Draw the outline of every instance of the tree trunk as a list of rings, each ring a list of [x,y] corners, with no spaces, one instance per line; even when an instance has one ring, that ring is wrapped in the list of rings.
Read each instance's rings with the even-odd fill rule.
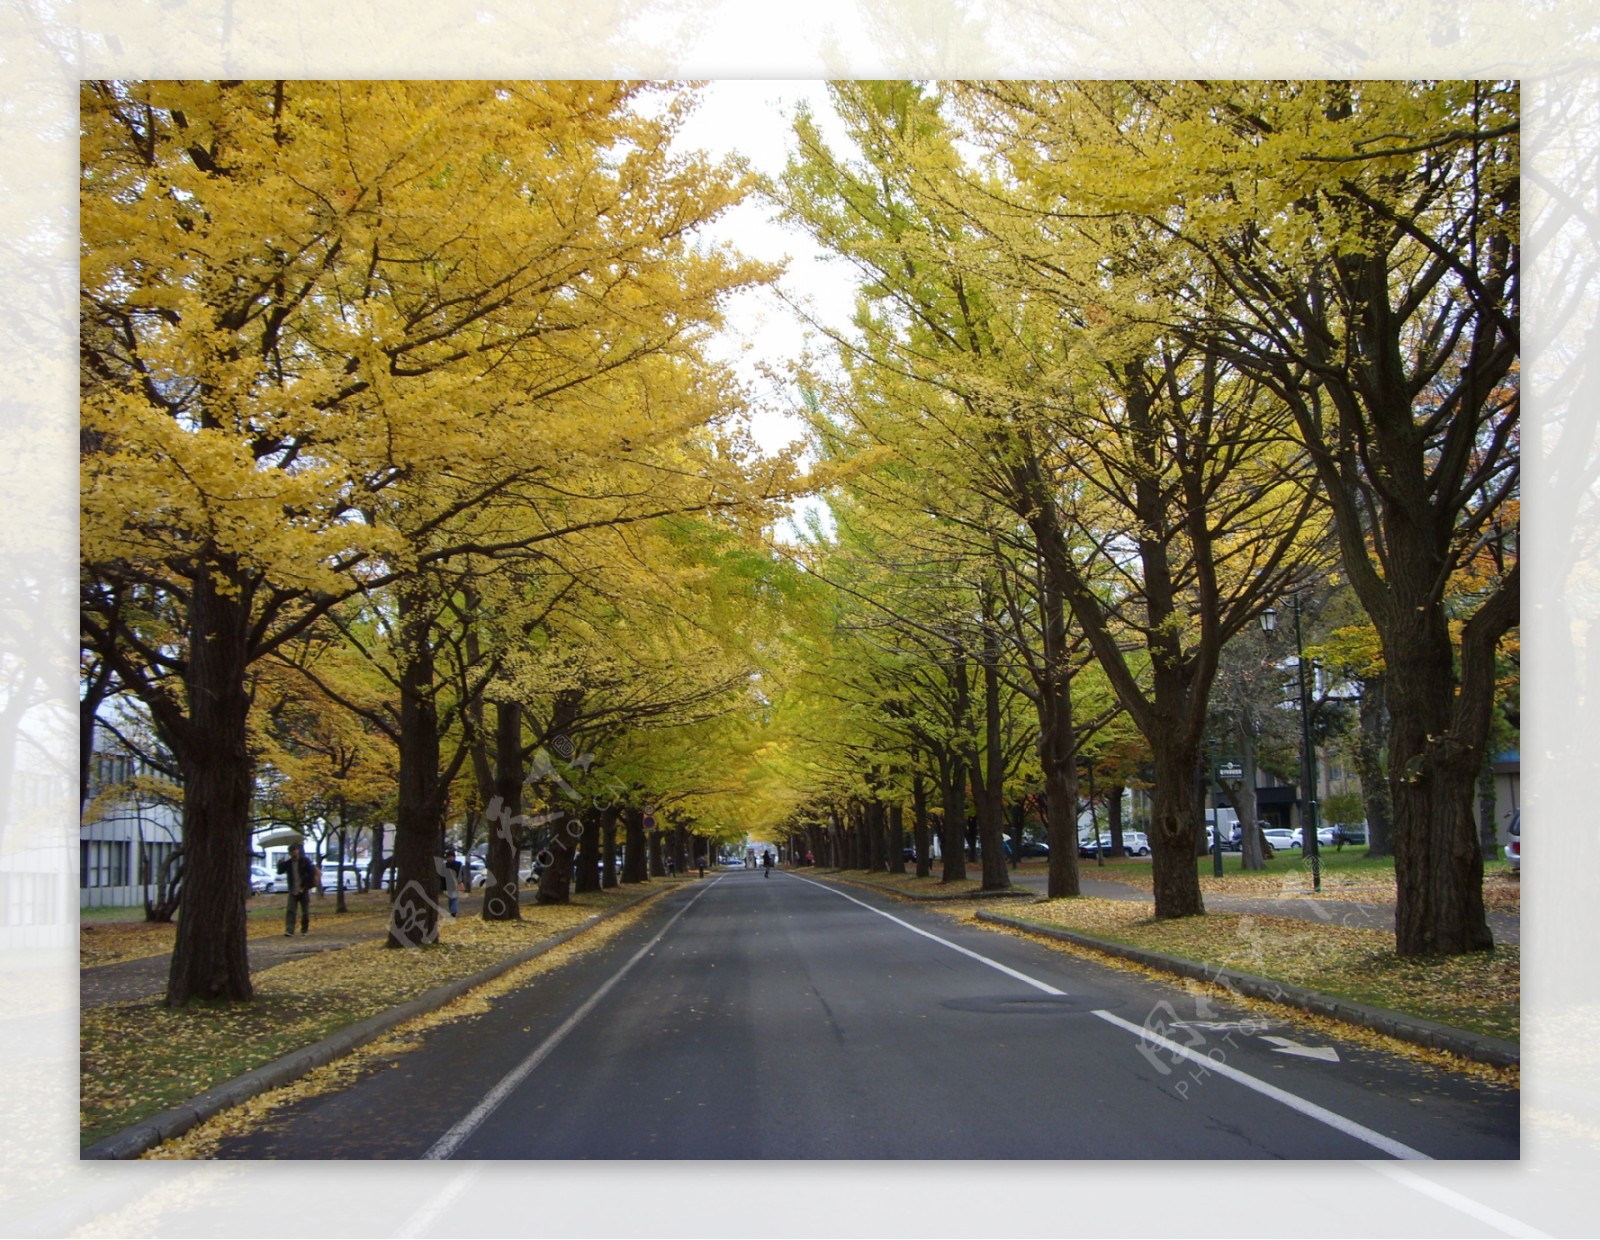
[[[865,844],[863,862],[863,868],[874,873],[882,873],[886,869],[885,846],[885,805],[876,799],[866,804],[863,813],[864,835]]]
[[[979,833],[983,891],[1005,889],[1011,885],[1004,847],[1004,764],[1001,729],[998,633],[990,623],[984,627],[984,651],[983,668],[985,732],[982,769],[974,762],[973,771],[974,787],[982,790],[978,797]]]
[[[654,877],[666,877],[663,850],[662,832],[659,827],[647,833],[649,865],[649,876]]]
[[[397,893],[393,899],[387,947],[400,948],[428,945],[437,940],[440,886],[440,826],[443,796],[439,776],[441,746],[435,684],[435,656],[432,640],[432,620],[423,583],[417,582],[400,591],[398,656],[401,661],[398,797],[394,851]]]
[[[602,820],[602,835],[601,872],[603,889],[610,890],[618,887],[619,879],[616,862],[617,842],[617,826],[622,810],[616,806],[609,806],[606,811]]]
[[[602,881],[599,867],[595,862],[602,856],[601,821],[604,810],[589,805],[581,813],[582,832],[579,853],[581,862],[572,881],[573,891],[578,894],[601,891]]]
[[[570,904],[572,878],[578,843],[582,833],[582,823],[568,818],[555,832],[547,849],[549,863],[544,867],[540,875],[535,900],[540,905]]]
[[[1486,861],[1495,859],[1498,851],[1496,812],[1497,804],[1495,778],[1489,756],[1485,753],[1477,784],[1479,850]]]
[[[913,845],[916,856],[916,876],[921,879],[931,876],[931,834],[929,825],[925,779],[920,771],[913,775],[912,791],[913,803]]]
[[[1156,919],[1169,919],[1205,913],[1196,866],[1195,840],[1197,823],[1204,823],[1196,774],[1199,760],[1198,745],[1171,734],[1151,737],[1155,771],[1150,837]]]
[[[965,841],[966,799],[966,775],[963,767],[952,753],[940,760],[941,771],[942,829],[941,843],[942,859],[941,881],[946,883],[964,881],[966,877]]]
[[[211,567],[202,567],[194,583],[190,611],[190,648],[186,679],[189,731],[178,757],[183,778],[183,832],[184,870],[175,943],[170,963],[166,1003],[180,1007],[192,999],[246,1001],[253,996],[246,941],[246,885],[240,878],[248,869],[253,774],[247,727],[250,702],[246,684],[250,605],[239,572],[223,587],[213,579]]]
[[[624,832],[624,862],[621,881],[626,884],[649,882],[647,847],[643,825],[643,809],[629,807],[623,811]]]
[[[897,800],[888,807],[888,830],[887,861],[889,873],[906,874],[904,855],[905,839],[903,805]]]
[[[488,822],[487,879],[484,889],[481,917],[487,921],[521,920],[517,827],[522,816],[521,794],[523,785],[521,707],[512,701],[496,704],[495,756],[492,797],[487,815]]]
[[[1390,783],[1395,819],[1394,844],[1396,867],[1396,952],[1403,957],[1491,950],[1493,943],[1482,900],[1482,858],[1472,804],[1475,779],[1484,757],[1481,741],[1475,748],[1455,727],[1453,651],[1440,609],[1434,608],[1432,623],[1426,615],[1390,626],[1396,631],[1385,652],[1391,706]]]
[[[1384,768],[1383,756],[1388,746],[1388,717],[1386,676],[1370,675],[1364,681],[1359,710],[1359,728],[1356,759],[1367,823],[1368,857],[1387,857],[1393,855],[1392,832],[1392,805],[1388,778]]]

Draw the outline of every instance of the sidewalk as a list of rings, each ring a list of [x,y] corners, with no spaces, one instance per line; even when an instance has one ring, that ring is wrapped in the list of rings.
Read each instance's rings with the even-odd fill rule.
[[[341,1057],[410,1020],[431,1013],[471,991],[579,937],[608,920],[675,889],[675,885],[660,885],[621,895],[620,902],[489,961],[469,974],[453,976],[409,998],[396,997],[385,1006],[368,1004],[369,1016],[353,1013],[324,1036],[230,1078],[156,1114],[148,1114],[80,1149],[80,1159],[131,1159],[224,1110],[303,1076],[314,1069]],[[170,956],[160,956],[83,970],[85,992],[100,995],[96,1000],[83,999],[85,1009],[116,1003],[115,988],[161,994]],[[315,920],[311,937],[261,936],[249,944],[254,970],[257,959],[267,968],[322,952],[380,940],[386,932],[345,937],[327,936],[317,940]],[[470,914],[464,900],[460,920],[467,921]]]

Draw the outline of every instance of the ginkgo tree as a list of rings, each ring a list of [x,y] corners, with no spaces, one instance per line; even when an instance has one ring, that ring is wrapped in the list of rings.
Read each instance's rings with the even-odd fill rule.
[[[689,239],[743,192],[736,174],[670,148],[686,102],[679,91],[649,109],[636,105],[659,88],[615,82],[85,82],[80,101],[83,638],[149,710],[182,769],[189,874],[166,998],[249,998],[241,867],[247,840],[252,768],[247,726],[254,666],[343,599],[393,585],[406,623],[420,624],[430,599],[416,592],[418,571],[484,545],[456,542],[464,515],[541,476],[570,479],[623,450],[640,413],[597,386],[649,357],[678,352],[693,367],[693,341],[725,292],[766,274]],[[514,536],[551,542],[573,529],[646,514],[648,497],[619,495],[598,478]],[[426,885],[433,870],[426,799],[402,780],[401,880]],[[693,499],[703,509],[736,469],[730,460]]]
[[[1520,575],[1514,528],[1519,481],[1520,94],[1514,81],[998,83],[972,91],[1020,176],[1048,193],[1051,219],[1110,219],[1127,232],[1168,237],[1203,265],[1222,295],[1189,299],[1147,312],[1214,351],[1282,401],[1333,514],[1344,570],[1381,643],[1390,723],[1388,760],[1397,878],[1396,949],[1405,956],[1489,949],[1473,803],[1497,690],[1496,650],[1518,620]],[[1451,596],[1490,543],[1502,548],[1469,601]]]

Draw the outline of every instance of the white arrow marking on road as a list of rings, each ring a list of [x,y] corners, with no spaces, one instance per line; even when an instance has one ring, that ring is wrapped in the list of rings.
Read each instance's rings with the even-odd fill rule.
[[[1334,1047],[1308,1047],[1287,1038],[1275,1036],[1263,1036],[1263,1040],[1275,1044],[1275,1049],[1280,1052],[1332,1062],[1339,1062],[1339,1055]]]

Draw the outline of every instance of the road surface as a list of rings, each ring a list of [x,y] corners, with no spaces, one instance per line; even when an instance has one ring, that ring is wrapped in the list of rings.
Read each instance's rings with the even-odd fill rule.
[[[220,1158],[698,1159],[1510,1159],[1519,1156],[1518,1092],[1323,1035],[1291,1020],[1206,1001],[1185,989],[1073,957],[1026,938],[985,931],[863,888],[818,882],[803,874],[734,871],[664,896],[611,943],[494,1001],[490,1013],[429,1030],[418,1050],[364,1071],[350,1088],[284,1107],[260,1130],[224,1141]]]

